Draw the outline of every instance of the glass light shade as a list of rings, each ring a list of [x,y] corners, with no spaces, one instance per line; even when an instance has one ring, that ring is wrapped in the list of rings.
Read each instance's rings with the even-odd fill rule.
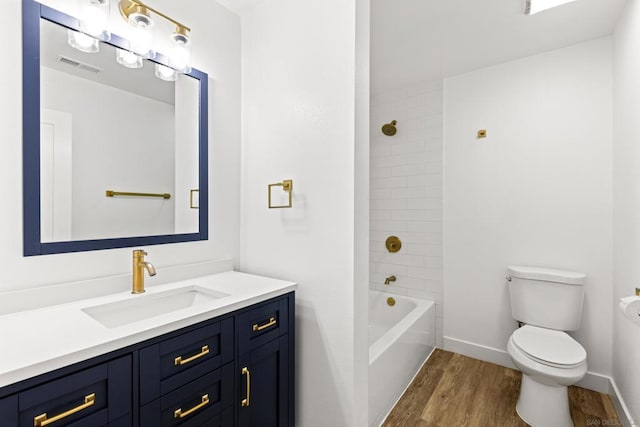
[[[178,73],[173,69],[169,67],[159,64],[155,64],[155,76],[160,79],[166,81],[172,82],[178,80]]]
[[[143,58],[133,52],[121,49],[116,49],[116,59],[118,63],[128,68],[134,68],[134,69],[143,67]]]
[[[110,5],[109,0],[80,0],[81,4],[80,11],[80,29],[85,33],[95,37],[107,40],[110,38],[110,34],[107,29],[110,13]]]
[[[525,0],[525,14],[532,15],[541,12],[545,10],[565,4],[575,1],[576,0]]]
[[[179,72],[183,73],[187,73],[191,72],[191,54],[190,43],[186,43],[181,40],[177,40],[175,45],[171,51],[169,57],[169,66]]]
[[[152,58],[156,55],[152,48],[153,46],[153,33],[150,26],[146,26],[143,24],[139,24],[134,27],[133,26],[130,41],[130,49],[142,57]]]
[[[70,46],[82,52],[89,53],[95,53],[99,52],[99,41],[96,39],[83,33],[71,30],[67,30],[68,36],[67,42]]]

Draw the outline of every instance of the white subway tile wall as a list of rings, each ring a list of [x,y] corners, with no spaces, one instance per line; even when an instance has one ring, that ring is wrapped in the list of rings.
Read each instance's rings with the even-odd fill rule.
[[[443,152],[443,81],[431,81],[403,88],[373,93],[371,97],[370,230],[370,287],[376,290],[428,300],[436,301],[436,341],[438,346],[442,347],[442,270],[442,226]],[[385,247],[385,239],[392,235],[398,236],[402,242],[402,250],[397,253],[389,253]],[[381,125],[397,120],[397,135],[389,137],[381,133]],[[384,285],[385,278],[394,274],[397,280],[388,286]]]

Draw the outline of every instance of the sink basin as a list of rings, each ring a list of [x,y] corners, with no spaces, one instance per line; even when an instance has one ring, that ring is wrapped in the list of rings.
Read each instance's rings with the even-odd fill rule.
[[[172,312],[192,307],[219,299],[230,295],[195,286],[189,286],[159,293],[143,295],[133,295],[127,300],[89,307],[81,309],[88,315],[108,328],[113,328],[163,315]]]

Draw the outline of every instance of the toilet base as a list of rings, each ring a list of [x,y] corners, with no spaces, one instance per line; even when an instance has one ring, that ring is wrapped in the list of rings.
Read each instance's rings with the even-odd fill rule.
[[[522,420],[534,427],[573,427],[573,422],[571,418],[570,413],[567,387],[557,387],[546,385],[535,380],[528,375],[523,373],[522,378],[522,382],[516,408],[518,414]]]

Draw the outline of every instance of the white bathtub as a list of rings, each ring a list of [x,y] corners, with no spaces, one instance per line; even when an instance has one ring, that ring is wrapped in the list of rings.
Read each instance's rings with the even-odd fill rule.
[[[369,426],[379,426],[397,401],[434,348],[435,340],[435,307],[433,302],[374,291],[370,291],[369,320]],[[386,303],[390,296],[396,300],[395,306],[391,307]]]

